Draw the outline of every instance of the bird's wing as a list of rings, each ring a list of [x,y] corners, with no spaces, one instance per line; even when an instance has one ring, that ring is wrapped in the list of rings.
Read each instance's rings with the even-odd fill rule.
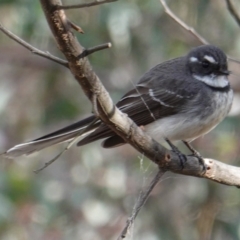
[[[142,126],[149,124],[157,119],[162,118],[179,113],[180,111],[184,111],[185,105],[186,107],[188,101],[195,95],[195,91],[186,89],[183,81],[178,81],[174,79],[166,79],[159,84],[159,79],[153,79],[144,83],[139,83],[136,88],[128,92],[116,105],[120,110],[128,115],[137,125]],[[117,140],[115,144],[113,136],[115,135],[105,124],[101,124],[94,132],[87,136],[78,143],[78,146],[84,145],[93,141],[104,138],[111,137],[104,141],[103,147],[112,147],[112,145],[119,145],[116,143],[123,143],[122,139],[116,135]]]
[[[145,86],[140,86],[135,89],[118,102],[117,107],[122,111],[128,115],[137,125],[146,125],[160,118],[166,117],[170,115],[173,115],[181,111],[182,107],[186,105],[188,100],[193,95],[184,93],[181,89],[157,88],[153,88]]]

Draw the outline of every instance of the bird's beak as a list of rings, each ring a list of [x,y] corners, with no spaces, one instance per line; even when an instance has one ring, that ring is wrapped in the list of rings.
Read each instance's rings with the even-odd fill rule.
[[[223,75],[227,76],[231,74],[231,72],[227,70],[219,70],[219,72],[222,76]]]

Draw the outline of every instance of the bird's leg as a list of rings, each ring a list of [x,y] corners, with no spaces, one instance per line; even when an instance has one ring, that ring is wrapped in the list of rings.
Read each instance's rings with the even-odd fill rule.
[[[178,155],[180,162],[181,167],[183,170],[184,166],[184,165],[187,160],[186,155],[185,155],[182,153],[181,152],[169,139],[165,138],[165,141],[168,143],[172,150],[174,152]]]
[[[190,144],[189,142],[183,140],[183,142],[192,153],[194,157],[195,155],[196,159],[197,157],[199,161],[199,164],[203,166],[203,170],[205,171],[206,170],[206,166],[205,166],[203,158],[200,153],[193,148]]]

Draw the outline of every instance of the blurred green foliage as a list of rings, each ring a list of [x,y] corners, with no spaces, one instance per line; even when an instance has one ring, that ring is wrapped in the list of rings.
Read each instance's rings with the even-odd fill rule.
[[[99,142],[80,148],[72,148],[55,163],[37,175],[31,172],[59,153],[63,146],[57,146],[44,150],[40,154],[13,160],[1,159],[0,178],[0,240],[24,240],[33,239],[37,240],[84,239],[90,240],[117,239],[129,215],[140,192],[151,180],[156,170],[154,164],[129,146],[109,150],[101,149]],[[107,42],[113,42],[113,48],[92,54],[89,58],[94,68],[115,101],[138,80],[139,76],[157,63],[186,54],[191,48],[200,44],[192,35],[184,30],[165,14],[158,0],[120,0],[114,3],[83,9],[65,11],[70,20],[82,27],[86,34],[76,34],[82,45],[87,48]],[[50,61],[34,55],[0,32],[0,49],[1,53],[0,64],[0,144],[2,151],[20,142],[37,137],[66,125],[90,114],[91,105],[67,69]],[[202,239],[231,240],[240,239],[240,190],[205,180],[168,173],[153,192],[136,221],[128,239],[149,240],[165,239],[187,240]],[[239,27],[226,9],[225,1],[189,0],[175,1],[166,1],[172,10],[184,21],[192,26],[210,42],[220,47],[228,54],[236,58],[240,55],[239,34]],[[63,58],[57,47],[44,17],[39,1],[24,0],[20,1],[9,1],[0,0],[0,21],[5,27],[36,47]],[[230,69],[235,73],[230,80],[235,90],[236,102],[231,116],[205,137],[195,141],[195,146],[204,156],[218,159],[229,164],[239,165],[239,85],[239,65],[230,63]],[[64,4],[78,3],[81,1],[65,0]],[[240,3],[235,2],[237,9]]]

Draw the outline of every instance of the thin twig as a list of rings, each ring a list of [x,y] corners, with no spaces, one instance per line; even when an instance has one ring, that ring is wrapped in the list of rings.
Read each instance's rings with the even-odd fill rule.
[[[96,117],[90,124],[76,135],[68,144],[59,154],[52,159],[47,162],[45,162],[44,166],[36,170],[34,170],[34,173],[38,174],[40,172],[56,161],[60,157],[76,143],[82,135],[92,129],[92,126],[100,119]]]
[[[64,148],[64,150],[59,153],[59,154],[49,161],[47,162],[45,162],[44,166],[38,169],[33,171],[33,172],[37,174],[46,168],[58,159],[66,150]]]
[[[240,18],[235,8],[231,2],[231,0],[226,0],[227,7],[230,13],[235,20],[239,26],[240,28]]]
[[[205,44],[209,44],[207,40],[203,38],[200,34],[195,31],[195,29],[189,26],[174,14],[168,6],[165,1],[166,0],[160,0],[160,2],[164,8],[165,12],[176,22],[186,30],[188,31],[197,39],[202,43]]]
[[[82,34],[84,34],[84,32],[81,27],[80,27],[71,21],[69,19],[68,22],[73,29]]]
[[[107,43],[100,45],[87,49],[86,49],[79,55],[79,59],[82,58],[83,58],[97,51],[103,50],[109,48],[111,48],[112,44],[110,43]]]
[[[164,8],[165,12],[176,22],[184,29],[187,31],[188,31],[198,40],[203,44],[209,44],[209,42],[203,37],[193,28],[188,25],[175,15],[168,6],[165,1],[166,0],[160,0],[160,2]],[[228,59],[237,63],[240,63],[240,60],[238,60],[228,55],[227,54]],[[227,1],[229,0],[225,0]]]
[[[114,2],[119,1],[117,0],[98,0],[88,3],[81,4],[67,5],[63,6],[65,5],[58,5],[54,6],[56,7],[56,10],[60,10],[62,9],[66,10],[70,9],[83,8],[90,7],[102,4]]]
[[[240,60],[238,60],[230,56],[228,56],[228,60],[235,62],[239,64],[240,64]]]
[[[55,62],[64,66],[68,68],[68,62],[55,56],[50,54],[49,52],[45,52],[38,49],[34,47],[8,30],[1,25],[3,24],[0,24],[0,30],[4,33],[9,37],[20,44],[21,45],[29,50],[34,54],[41,56]]]
[[[141,209],[143,207],[147,200],[154,187],[155,187],[165,172],[164,170],[160,169],[156,175],[153,179],[149,186],[147,188],[145,192],[143,191],[142,191],[136,204],[133,209],[132,214],[128,219],[126,223],[126,225],[121,233],[121,234],[118,239],[118,240],[123,239],[125,238],[131,227],[134,221]]]

